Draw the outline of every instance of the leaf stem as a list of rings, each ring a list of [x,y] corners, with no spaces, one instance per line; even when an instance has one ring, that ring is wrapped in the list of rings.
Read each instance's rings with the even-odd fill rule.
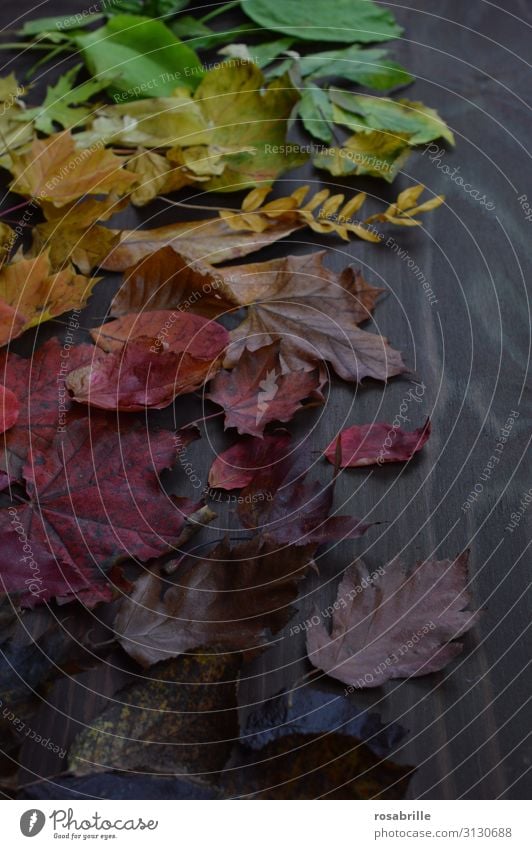
[[[171,200],[165,196],[161,196],[160,199],[171,205],[191,209],[200,210],[204,212],[209,211],[216,211],[209,207],[201,205],[190,204],[182,201],[180,202]],[[226,207],[222,207],[222,209],[228,211],[238,213],[242,213],[242,209],[237,209]]]
[[[28,200],[24,202],[23,202],[5,210],[0,210],[0,218],[3,218],[4,216],[9,214],[13,212],[26,206],[32,202],[32,200]]]
[[[201,18],[199,19],[199,23],[204,23],[225,12],[239,5],[240,5],[240,0],[231,0],[231,2],[226,3],[216,8]]]

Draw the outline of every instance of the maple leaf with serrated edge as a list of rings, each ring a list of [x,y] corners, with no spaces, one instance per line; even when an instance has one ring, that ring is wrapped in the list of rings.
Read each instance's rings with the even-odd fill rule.
[[[88,360],[94,350],[91,345],[84,344],[67,348],[55,337],[45,343],[28,359],[6,350],[0,350],[0,378],[17,396],[20,409],[17,421],[3,436],[3,450],[0,454],[0,466],[13,480],[22,480],[22,468],[27,459],[30,448],[37,451],[46,452],[56,435],[59,424],[62,428],[75,418],[86,413],[82,408],[72,409],[73,405],[64,384],[69,370]]]
[[[73,269],[67,268],[53,274],[48,253],[46,251],[34,258],[23,258],[0,268],[0,345],[4,345],[25,331],[69,310],[83,308],[99,278],[89,278],[75,273]]]
[[[241,305],[249,307],[246,318],[231,334],[232,342],[223,364],[229,368],[235,366],[245,349],[254,352],[278,338],[282,340],[282,359],[285,370],[313,369],[320,360],[328,361],[341,378],[359,382],[367,377],[384,380],[407,371],[400,354],[390,347],[385,338],[361,329],[358,325],[369,318],[381,290],[369,285],[359,273],[348,267],[338,274],[323,266],[325,252],[321,252],[226,268],[221,271]]]
[[[175,436],[167,431],[148,433],[140,426],[122,424],[119,430],[107,420],[91,423],[87,418],[70,423],[65,433],[59,433],[47,451],[33,450],[23,471],[30,502],[0,510],[0,532],[3,542],[0,574],[9,592],[19,592],[29,586],[25,581],[38,579],[37,586],[43,593],[29,592],[29,604],[56,596],[81,598],[86,604],[107,594],[106,574],[116,561],[128,558],[144,561],[178,548],[188,518],[199,511],[202,505],[185,498],[178,498],[164,493],[159,480],[159,472],[174,465],[176,457]],[[26,543],[31,547],[27,556],[37,564],[38,572],[30,566],[18,565]],[[13,524],[13,514],[19,524],[17,530]]]
[[[307,632],[307,647],[309,659],[313,665],[353,688],[377,687],[391,679],[416,677],[444,669],[462,650],[464,645],[456,640],[475,624],[478,614],[467,609],[471,599],[468,581],[468,552],[452,560],[428,560],[418,563],[410,574],[397,559],[371,576],[361,560],[348,567],[338,589],[337,603],[332,619],[331,635],[321,620]]]
[[[283,373],[280,356],[281,346],[275,342],[270,345],[266,345],[254,353],[244,350],[241,357],[232,370],[219,372],[214,379],[206,396],[210,400],[222,406],[225,412],[225,428],[236,427],[239,433],[261,436],[266,425],[273,421],[289,421],[297,411],[303,408],[302,400],[309,397],[321,382],[317,371],[310,372],[302,370]]]

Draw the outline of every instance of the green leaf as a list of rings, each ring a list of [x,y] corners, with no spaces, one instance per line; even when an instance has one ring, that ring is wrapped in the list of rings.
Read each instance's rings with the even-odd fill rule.
[[[76,35],[75,42],[82,49],[85,61],[92,75],[98,78],[115,78],[109,87],[112,94],[119,92],[121,101],[150,97],[171,95],[177,86],[184,86],[194,90],[204,75],[198,55],[189,47],[181,42],[164,23],[143,17],[121,14],[111,18],[105,26],[89,33]]]
[[[33,120],[35,128],[49,135],[55,131],[54,122],[58,124],[65,129],[69,129],[84,122],[93,113],[93,106],[81,106],[77,104],[84,104],[96,93],[109,86],[109,80],[101,80],[91,79],[73,88],[75,80],[82,66],[79,64],[60,77],[54,86],[48,86],[46,97],[41,106],[25,110],[23,116],[25,120]]]
[[[179,18],[171,24],[172,31],[180,38],[193,42],[192,46],[196,49],[210,49],[227,43],[233,40],[235,35],[255,29],[252,25],[245,23],[221,32],[217,32],[213,30],[205,24],[191,16],[187,15]]]
[[[251,19],[266,29],[308,40],[363,43],[384,41],[399,36],[402,31],[389,11],[369,0],[335,0],[334,5],[323,0],[241,0],[241,8]]]
[[[29,36],[40,35],[44,33],[54,33],[76,29],[82,25],[93,23],[104,18],[103,14],[83,15],[76,16],[76,14],[70,15],[64,14],[52,17],[45,17],[25,22],[22,28],[17,33],[23,36]]]
[[[378,90],[389,90],[412,83],[415,79],[401,65],[387,58],[387,51],[382,49],[363,49],[356,45],[340,50],[332,50],[306,56],[299,61],[299,65],[302,77],[317,79],[336,76],[341,77],[361,85]]]
[[[152,17],[157,17],[174,15],[186,8],[190,3],[191,0],[146,0],[144,9],[144,13]]]
[[[357,132],[372,130],[380,130],[395,134],[405,134],[409,136],[409,144],[416,145],[429,142],[441,137],[454,146],[454,137],[452,132],[436,111],[419,102],[400,99],[396,101],[388,98],[356,94],[338,89],[329,89],[329,95],[334,107],[334,119],[336,123],[344,125]]]
[[[302,97],[298,109],[301,119],[305,128],[312,136],[326,142],[330,142],[333,138],[332,127],[334,123],[333,108],[329,99],[327,93],[314,84],[310,84],[302,93]]]

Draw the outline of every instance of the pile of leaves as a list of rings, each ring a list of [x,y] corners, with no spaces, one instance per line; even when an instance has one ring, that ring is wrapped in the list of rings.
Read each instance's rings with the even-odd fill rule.
[[[430,438],[431,421],[409,432],[384,421],[354,424],[321,446],[325,483],[309,474],[309,444],[295,447],[286,424],[323,404],[336,378],[358,388],[369,380],[384,383],[408,371],[402,353],[368,327],[382,292],[351,265],[337,273],[329,268],[325,251],[288,254],[266,261],[240,261],[303,228],[342,239],[382,240],[375,223],[410,227],[443,202],[441,196],[422,201],[423,186],[408,186],[385,209],[359,218],[367,194],[311,193],[307,185],[271,200],[272,182],[309,158],[287,135],[296,117],[316,139],[331,143],[339,125],[355,134],[312,157],[332,174],[395,177],[413,146],[441,137],[452,143],[452,133],[433,110],[414,102],[319,86],[319,80],[335,77],[383,92],[410,83],[413,78],[381,49],[360,44],[389,40],[401,32],[390,13],[367,0],[337,3],[335,28],[329,28],[324,4],[312,0],[311,28],[303,27],[301,3],[248,0],[241,5],[249,21],[221,34],[183,12],[186,1],[124,0],[88,20],[43,19],[26,23],[19,35],[45,50],[44,61],[79,50],[90,77],[77,64],[56,80],[39,106],[12,74],[0,82],[1,163],[20,202],[2,214],[0,285],[0,538],[0,650],[6,745],[0,778],[5,793],[26,797],[199,798],[255,797],[268,798],[402,798],[412,769],[399,763],[403,730],[354,705],[351,692],[441,670],[463,649],[459,639],[475,621],[468,590],[467,553],[452,560],[426,560],[409,569],[394,560],[372,576],[358,559],[344,571],[329,631],[322,618],[307,634],[308,669],[348,687],[344,695],[300,681],[246,716],[239,709],[238,679],[243,666],[280,638],[321,547],[364,536],[372,526],[363,518],[335,513],[334,484],[342,469],[410,462]],[[108,663],[119,669],[112,700],[69,730],[67,768],[57,760],[47,782],[20,788],[24,730],[47,722],[43,704],[60,705],[66,676],[77,682],[103,674]],[[232,435],[232,443],[212,464],[207,492],[194,499],[173,493],[166,470],[179,470],[188,445],[201,437],[201,418],[173,430],[155,425],[152,410],[179,409],[181,397],[199,395]],[[205,191],[249,190],[240,204],[203,219],[181,219],[186,203],[165,196],[197,184]],[[191,549],[190,540],[216,518],[213,493],[236,491],[237,536]],[[108,224],[131,204],[142,207],[162,199],[177,217],[163,227],[130,230]],[[96,288],[108,298],[105,320],[91,321],[89,342],[75,343],[79,316]],[[40,326],[70,312],[70,337],[39,339]],[[15,353],[12,341],[33,329],[36,346],[30,358]],[[207,70],[195,51],[222,45],[224,58]],[[304,52],[306,41],[350,42],[333,51]],[[275,32],[275,41],[252,45],[258,26]],[[30,223],[13,228],[12,214],[21,208]]]

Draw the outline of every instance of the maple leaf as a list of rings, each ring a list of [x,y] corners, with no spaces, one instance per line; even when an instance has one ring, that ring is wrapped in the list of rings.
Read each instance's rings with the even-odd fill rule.
[[[454,560],[419,562],[410,575],[398,560],[393,560],[381,572],[370,577],[367,569],[361,561],[348,567],[338,588],[337,609],[333,614],[331,635],[321,621],[307,632],[307,649],[311,664],[353,688],[378,687],[389,679],[415,677],[444,669],[462,650],[464,645],[456,640],[475,624],[478,614],[467,610],[470,600],[467,551]]]
[[[38,564],[41,594],[37,595],[40,601],[59,595],[63,597],[79,596],[87,603],[94,603],[95,596],[109,597],[105,575],[117,560],[131,557],[143,561],[177,548],[188,517],[200,509],[201,505],[190,500],[167,495],[162,491],[158,476],[163,469],[171,467],[175,461],[176,449],[173,433],[162,431],[148,434],[140,427],[122,425],[120,430],[105,419],[91,424],[86,418],[70,423],[63,433],[59,433],[46,451],[34,449],[23,471],[30,500],[28,504],[0,510],[0,532],[4,543],[0,565],[0,575],[10,576],[10,592],[25,589],[27,579],[35,580],[36,574],[29,566],[15,568],[23,553],[23,544],[29,545],[31,550],[24,554]],[[19,524],[14,528],[13,514]]]
[[[179,309],[214,318],[220,315],[227,310],[238,307],[238,303],[221,275],[209,264],[198,261],[190,261],[171,247],[167,246],[159,249],[141,259],[125,272],[124,282],[112,301],[111,310],[112,315],[122,315],[126,313],[170,309]]]
[[[10,351],[0,351],[0,376],[16,395],[19,401],[20,409],[17,421],[3,437],[3,450],[0,454],[0,468],[6,471],[13,480],[22,480],[22,469],[31,449],[44,452],[48,449],[57,433],[60,420],[64,420],[64,424],[81,414],[81,409],[71,411],[72,404],[65,386],[66,377],[70,368],[76,367],[87,360],[93,350],[92,345],[63,346],[57,338],[51,338],[28,359],[21,357]]]
[[[98,223],[107,220],[127,206],[128,199],[112,194],[102,200],[90,197],[57,207],[52,203],[43,201],[41,207],[47,221],[37,224],[33,230],[32,255],[35,256],[47,249],[53,270],[62,270],[71,261],[83,274],[87,274],[101,262],[118,243],[120,239],[119,235]]]
[[[284,461],[258,470],[251,481],[241,493],[238,506],[238,514],[243,525],[261,534],[264,539],[278,544],[309,545],[317,546],[334,540],[356,538],[364,534],[370,525],[355,517],[345,516],[329,516],[333,503],[334,479],[325,486],[317,481],[307,481],[306,476],[307,459],[305,450],[300,449]]]
[[[271,434],[267,434],[260,438],[248,437],[240,440],[228,449],[217,456],[210,469],[208,481],[211,487],[230,490],[247,486],[261,469],[271,466],[278,462],[283,461],[287,454],[291,439],[290,434],[283,432]]]
[[[266,643],[270,634],[278,632],[293,615],[291,604],[297,596],[298,586],[311,564],[309,547],[296,549],[287,547],[277,550],[257,538],[231,547],[226,539],[212,551],[208,559],[191,558],[178,564],[176,574],[179,584],[166,586],[157,573],[147,573],[137,580],[133,594],[122,603],[113,627],[124,649],[143,666],[147,667],[162,660],[203,647],[214,646],[223,651],[240,651],[250,656]]]
[[[416,452],[420,450],[429,438],[431,431],[431,424],[428,418],[424,426],[413,431],[408,432],[392,424],[377,422],[365,425],[354,425],[342,431],[330,444],[324,452],[327,459],[336,466],[337,459],[338,440],[340,443],[340,461],[339,465],[343,468],[348,467],[360,467],[377,464],[410,460]]]
[[[52,275],[48,252],[44,253],[32,259],[21,259],[0,269],[0,345],[4,345],[24,331],[71,309],[82,309],[99,278],[87,278],[68,268]]]
[[[0,384],[0,434],[4,433],[15,425],[20,413],[20,403],[18,398],[11,390]]]
[[[317,372],[307,372],[302,370],[283,373],[279,354],[280,348],[279,343],[274,342],[261,348],[255,353],[244,350],[233,371],[222,371],[217,374],[206,397],[223,407],[225,414],[225,428],[236,427],[239,433],[261,436],[266,425],[273,421],[285,422],[291,419],[298,410],[303,408],[301,401],[309,396],[319,385],[319,376]]]
[[[80,150],[76,148],[74,137],[68,132],[62,132],[43,139],[35,139],[27,153],[13,153],[8,167],[14,177],[10,187],[15,192],[24,196],[35,197],[40,201],[49,201],[57,206],[61,206],[85,195],[106,194],[111,192],[124,193],[136,182],[137,178],[122,167],[122,160],[102,146]]]
[[[169,405],[176,396],[190,392],[202,386],[218,370],[229,336],[223,326],[196,315],[177,312],[159,311],[137,315],[129,315],[110,322],[92,331],[93,337],[99,346],[111,353],[95,357],[91,363],[78,368],[67,376],[67,385],[77,401],[104,409],[117,409],[125,411],[141,410],[147,407],[159,409]]]
[[[377,297],[382,291],[369,285],[360,274],[348,267],[339,275],[323,266],[324,251],[311,254],[225,268],[222,273],[241,304],[249,306],[247,317],[231,334],[232,343],[223,365],[230,368],[235,366],[245,349],[255,351],[279,338],[283,341],[282,358],[285,368],[294,371],[301,369],[311,370],[319,360],[327,360],[341,378],[359,382],[366,377],[383,380],[407,371],[400,354],[389,347],[385,338],[360,329],[358,325],[369,318]]]

